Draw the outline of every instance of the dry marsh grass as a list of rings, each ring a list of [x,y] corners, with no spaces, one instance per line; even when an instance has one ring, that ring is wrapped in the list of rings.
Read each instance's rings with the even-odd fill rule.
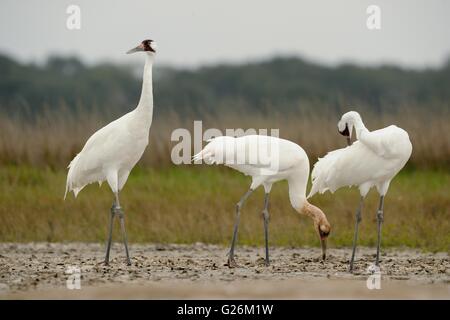
[[[206,115],[201,117],[183,116],[173,113],[155,117],[150,134],[150,146],[145,153],[140,165],[162,166],[171,164],[170,155],[172,147],[178,142],[171,142],[171,132],[177,128],[187,128],[192,134],[194,120],[203,120],[203,130],[210,128],[218,128],[224,133],[226,128],[261,129],[279,129],[280,136],[297,142],[306,150],[312,162],[330,150],[344,146],[346,141],[337,132],[336,126],[339,116],[333,113],[300,112],[287,115],[275,112],[269,115],[261,113],[246,115],[226,114],[218,116]],[[58,168],[64,168],[82,147],[89,136],[99,128],[116,118],[117,113],[106,115],[95,111],[73,113],[61,111],[44,113],[31,122],[24,121],[5,116],[0,116],[0,163],[6,165],[11,164]],[[450,168],[450,111],[443,109],[438,112],[421,111],[415,108],[388,114],[378,114],[363,112],[363,119],[370,131],[395,123],[409,132],[414,148],[409,165],[418,168]]]

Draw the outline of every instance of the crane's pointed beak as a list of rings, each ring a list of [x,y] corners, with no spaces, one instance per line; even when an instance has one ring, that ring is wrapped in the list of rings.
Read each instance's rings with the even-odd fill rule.
[[[322,238],[321,241],[322,255],[322,259],[325,260],[326,258],[326,256],[327,242],[326,238]]]
[[[142,44],[126,52],[126,54],[129,54],[137,52],[144,51],[144,48]]]
[[[343,130],[342,131],[338,129],[339,133],[344,136],[345,136],[347,141],[347,145],[350,146],[352,144],[351,141],[351,136],[350,131],[348,125],[349,124],[345,124],[345,129]]]

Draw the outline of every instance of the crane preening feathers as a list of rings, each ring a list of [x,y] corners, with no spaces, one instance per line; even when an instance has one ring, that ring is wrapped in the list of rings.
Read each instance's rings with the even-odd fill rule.
[[[268,213],[269,195],[273,183],[282,180],[287,180],[289,185],[289,196],[291,204],[298,213],[309,217],[313,220],[314,229],[321,242],[323,260],[326,256],[326,241],[331,229],[329,222],[322,210],[308,202],[306,198],[306,191],[310,167],[308,158],[304,150],[298,145],[290,141],[270,136],[254,135],[250,135],[237,138],[222,136],[211,139],[204,149],[194,156],[194,161],[202,160],[208,164],[222,164],[252,177],[252,182],[249,189],[236,205],[234,230],[228,258],[228,267],[235,267],[234,251],[237,235],[241,209],[247,199],[257,187],[264,185],[265,195],[263,214],[266,256],[265,265],[269,265],[268,229],[269,211]]]
[[[327,191],[333,192],[338,189],[345,186],[358,186],[361,195],[360,204],[356,212],[356,218],[355,229],[350,267],[352,272],[354,261],[359,224],[361,220],[361,213],[364,199],[370,189],[375,186],[380,196],[379,206],[377,213],[377,227],[378,235],[377,246],[376,265],[379,266],[379,260],[381,240],[381,227],[383,220],[383,214],[384,198],[388,190],[391,181],[407,162],[412,152],[412,145],[406,131],[394,125],[370,132],[365,126],[359,114],[353,110],[344,114],[338,124],[338,131],[347,138],[349,146],[330,152],[315,164],[312,173],[312,188],[308,197],[309,198],[318,192],[323,193]],[[351,137],[354,130],[357,141],[350,145]]]
[[[111,211],[108,240],[105,259],[105,264],[109,264],[109,256],[112,237],[112,229],[115,216],[120,218],[121,230],[127,258],[127,265],[131,264],[129,256],[123,209],[120,205],[119,198],[119,193],[126,182],[131,170],[142,156],[148,143],[149,131],[152,123],[153,105],[152,76],[152,67],[154,59],[156,46],[153,40],[144,40],[141,44],[126,53],[142,52],[146,53],[142,90],[139,102],[135,109],[97,131],[90,137],[83,148],[70,163],[67,178],[65,197],[72,190],[75,196],[87,185],[94,182],[107,182],[114,194],[114,199]]]

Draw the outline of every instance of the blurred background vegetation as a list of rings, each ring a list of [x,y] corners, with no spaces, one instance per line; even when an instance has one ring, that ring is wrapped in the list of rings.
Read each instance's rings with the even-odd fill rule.
[[[430,112],[449,108],[450,94],[450,60],[439,69],[409,70],[393,66],[365,67],[348,64],[331,67],[315,64],[296,57],[284,57],[247,64],[210,66],[191,69],[178,69],[157,66],[154,73],[155,111],[157,116],[173,111],[179,114],[203,115],[209,113],[219,116],[227,112],[256,112],[268,115],[275,111],[286,113],[304,110],[326,112],[340,112],[349,105],[368,108],[376,112],[393,112],[403,107],[417,106]],[[8,114],[25,113],[30,117],[49,108],[54,110],[63,106],[74,112],[80,107],[97,108],[103,111],[113,110],[119,112],[127,111],[135,105],[141,89],[141,66],[120,66],[109,64],[87,65],[75,57],[50,57],[44,65],[22,64],[4,55],[0,55],[0,109]]]
[[[249,179],[227,169],[183,165],[177,168],[170,162],[170,151],[176,143],[170,140],[171,131],[180,127],[192,130],[194,120],[202,120],[205,128],[279,128],[281,137],[296,141],[306,150],[312,163],[328,151],[345,145],[345,140],[337,133],[336,124],[341,114],[351,108],[362,113],[363,119],[371,130],[397,123],[409,132],[414,148],[412,157],[405,170],[394,181],[386,204],[384,244],[391,246],[408,246],[431,250],[450,250],[450,61],[438,69],[412,70],[391,66],[365,67],[347,64],[331,67],[315,64],[296,57],[281,57],[249,64],[221,65],[187,69],[157,66],[154,72],[154,114],[149,147],[128,182],[122,197],[130,226],[130,241],[227,243],[231,235],[234,204],[249,186]],[[50,57],[45,64],[22,64],[5,55],[0,55],[0,241],[104,241],[111,195],[107,187],[88,186],[77,199],[62,200],[65,184],[65,168],[95,130],[135,107],[140,94],[142,66],[102,64],[88,65],[74,57]],[[298,218],[290,207],[287,192],[287,184],[274,187],[272,198],[271,245],[318,245],[307,217],[298,226]],[[318,195],[311,200],[325,210],[333,227],[331,246],[350,246],[352,237],[354,213],[358,200],[357,191],[340,190],[336,195]],[[262,222],[260,218],[263,195],[258,193],[245,209],[240,240],[248,244],[262,244]],[[371,194],[363,218],[362,244],[373,245],[375,240],[375,226],[376,194]]]
[[[143,162],[155,165],[170,165],[171,131],[178,127],[192,128],[194,120],[203,120],[203,128],[280,128],[280,136],[299,142],[307,151],[312,161],[332,148],[342,145],[342,139],[336,134],[336,123],[342,113],[351,108],[361,112],[369,128],[373,129],[393,123],[400,125],[410,132],[415,146],[411,166],[448,168],[450,163],[449,117],[450,113],[450,61],[440,69],[420,70],[406,70],[394,66],[362,67],[351,65],[327,67],[307,62],[299,58],[276,58],[251,64],[210,66],[194,69],[178,69],[157,66],[154,75],[154,123],[151,134],[152,152],[147,152]],[[142,66],[120,66],[108,64],[87,65],[75,57],[50,57],[44,65],[22,64],[4,55],[0,55],[0,108],[2,135],[0,142],[0,164],[27,164],[57,167],[64,167],[81,148],[91,134],[106,123],[133,109],[137,103],[141,89]]]

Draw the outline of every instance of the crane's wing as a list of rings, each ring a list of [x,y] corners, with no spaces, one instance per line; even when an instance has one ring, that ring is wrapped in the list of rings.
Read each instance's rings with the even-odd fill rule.
[[[388,158],[397,157],[402,154],[405,145],[410,144],[408,135],[406,131],[394,125],[392,125],[378,130],[367,132],[365,132],[360,136],[359,141],[364,144],[376,154],[381,157]]]
[[[314,166],[312,173],[312,187],[308,197],[313,196],[316,192],[323,193],[327,191],[333,192],[343,186],[352,186],[365,184],[374,185],[379,182],[389,180],[405,165],[411,154],[412,150],[412,146],[406,131],[393,125],[379,130],[364,133],[355,143],[348,147],[330,152],[324,157],[319,159]]]
[[[286,140],[268,136],[256,135],[249,135],[237,138],[225,136],[218,137],[211,139],[204,149],[193,157],[194,161],[204,160],[206,164],[223,164],[233,168],[247,175],[258,175],[263,174],[268,175],[286,170],[297,164],[299,160],[307,159],[306,155],[303,150],[296,144]]]
[[[311,176],[312,180],[312,187],[308,197],[312,197],[316,192],[323,193],[327,191],[333,192],[342,187],[349,186],[359,185],[368,181],[375,181],[389,174],[392,164],[391,162],[379,156],[364,144],[359,141],[355,141],[352,145],[345,148],[335,150],[330,152],[324,157],[319,159],[314,166]]]
[[[345,156],[345,149],[340,149],[329,152],[325,157],[318,159],[313,168],[311,175],[312,187],[308,196],[308,198],[313,196],[317,192],[323,193],[330,189],[330,181],[333,181],[337,169],[338,171],[337,165],[342,162],[341,158]]]
[[[116,134],[119,130],[127,130],[121,124],[128,118],[128,113],[120,118],[110,123],[97,131],[89,138],[81,151],[74,158],[70,163],[68,167],[69,169],[66,184],[65,198],[68,192],[74,191],[75,196],[88,184],[95,182],[101,183],[104,179],[103,175],[100,168],[108,163],[108,161],[112,161],[115,155],[119,150],[120,141],[116,140],[120,138],[120,135]]]

